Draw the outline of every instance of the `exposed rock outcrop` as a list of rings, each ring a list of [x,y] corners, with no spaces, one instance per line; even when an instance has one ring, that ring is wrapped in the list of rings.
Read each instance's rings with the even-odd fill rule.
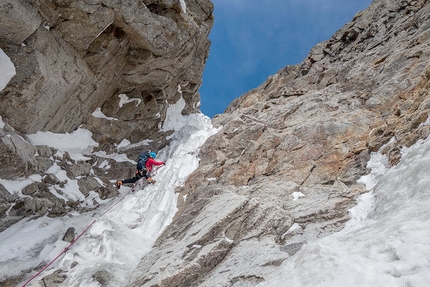
[[[198,112],[199,92],[203,68],[208,55],[209,41],[207,37],[213,22],[212,3],[206,0],[191,1],[185,5],[179,0],[154,1],[150,0],[138,1],[85,0],[73,1],[14,1],[2,1],[0,12],[0,46],[11,59],[16,69],[16,74],[0,94],[0,114],[5,122],[21,133],[34,133],[38,131],[70,132],[82,125],[91,130],[100,143],[116,143],[125,138],[133,142],[146,138],[165,141],[157,132],[159,123],[163,121],[169,103],[175,103],[182,94],[187,104],[185,112]],[[90,116],[99,107],[105,115],[117,119],[113,121]],[[135,100],[121,102],[120,94]],[[109,150],[109,144],[100,147]],[[177,92],[180,85],[182,93]]]
[[[315,46],[302,64],[284,68],[257,88],[245,94],[233,102],[224,114],[217,116],[212,122],[223,129],[208,140],[202,149],[200,166],[190,177],[180,191],[180,198],[186,194],[186,200],[179,205],[180,210],[175,220],[158,240],[154,248],[140,263],[129,286],[254,286],[264,280],[305,243],[340,230],[349,218],[348,209],[354,205],[356,199],[366,188],[356,180],[368,172],[366,165],[371,153],[382,149],[393,165],[398,162],[401,148],[429,135],[428,117],[430,106],[430,1],[416,1],[378,0],[372,3],[368,9],[359,13],[330,39]]]

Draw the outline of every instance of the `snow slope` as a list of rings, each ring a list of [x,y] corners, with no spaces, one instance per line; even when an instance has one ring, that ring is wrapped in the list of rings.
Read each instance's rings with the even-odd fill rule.
[[[375,153],[367,166],[373,170],[371,174],[360,180],[368,186],[373,188],[370,192],[361,196],[356,207],[351,210],[351,219],[342,231],[316,241],[304,245],[301,250],[283,264],[278,274],[272,274],[271,279],[258,286],[298,286],[340,287],[349,286],[430,286],[430,208],[430,138],[419,141],[410,148],[404,150],[402,159],[398,165],[390,168],[387,160],[383,155]]]
[[[160,129],[174,131],[170,138],[171,144],[159,152],[157,158],[166,161],[166,165],[156,170],[154,177],[158,183],[149,186],[143,185],[132,194],[130,187],[121,187],[119,197],[102,201],[94,191],[86,199],[79,191],[76,180],[72,180],[55,164],[48,170],[62,180],[68,180],[61,195],[52,190],[54,194],[65,199],[80,200],[82,206],[93,206],[95,201],[102,206],[95,211],[85,214],[73,213],[61,218],[42,217],[35,220],[24,219],[0,234],[0,280],[11,277],[38,266],[43,266],[58,256],[70,244],[61,240],[68,227],[74,227],[77,235],[88,229],[71,248],[40,275],[25,286],[39,286],[38,280],[59,269],[68,270],[67,279],[61,286],[99,286],[92,276],[98,271],[108,270],[112,277],[109,286],[125,286],[128,282],[128,277],[140,260],[151,248],[156,239],[171,221],[176,211],[177,196],[174,191],[176,187],[183,185],[186,179],[198,166],[198,151],[208,137],[217,132],[212,126],[209,118],[201,114],[181,116],[185,101],[181,98],[176,104],[169,107],[165,124]],[[98,144],[91,138],[91,131],[79,129],[69,134],[57,134],[49,132],[40,132],[27,136],[32,144],[45,144],[58,149],[59,153],[69,152],[72,158],[78,160],[86,160]],[[26,179],[13,181],[0,179],[0,183],[11,193],[23,197],[22,189],[29,184],[42,180],[40,175],[34,175]],[[14,69],[5,58],[5,54],[0,54],[0,84],[6,85],[14,73]],[[98,152],[97,155],[112,158],[118,161],[132,161],[119,151],[131,146],[130,142],[125,140],[118,145],[118,154],[108,155]],[[146,146],[148,139],[143,139],[139,145]],[[27,276],[22,284],[32,276],[34,272]],[[97,109],[94,114],[101,116]],[[0,117],[0,123],[5,126]]]

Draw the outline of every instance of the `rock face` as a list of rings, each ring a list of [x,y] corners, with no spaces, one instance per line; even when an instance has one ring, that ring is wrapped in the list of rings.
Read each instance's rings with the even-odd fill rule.
[[[340,230],[349,218],[348,209],[354,205],[356,199],[366,188],[356,180],[368,172],[366,165],[371,153],[379,150],[388,156],[391,164],[396,164],[400,157],[400,149],[428,136],[430,132],[428,117],[430,106],[430,1],[379,0],[372,3],[368,9],[359,13],[330,39],[315,46],[301,64],[284,68],[257,88],[245,94],[233,102],[226,112],[212,120],[222,130],[208,140],[202,149],[200,166],[190,177],[180,191],[179,211],[174,221],[157,241],[154,248],[140,263],[129,286],[253,286],[263,281],[306,243]]]
[[[133,273],[129,286],[254,286],[268,278],[306,243],[340,230],[349,218],[348,210],[366,188],[356,180],[368,172],[366,165],[372,152],[381,151],[389,157],[391,164],[398,163],[401,148],[430,135],[428,116],[430,105],[430,2],[422,0],[375,0],[367,10],[359,13],[329,40],[315,46],[301,64],[284,68],[257,88],[236,99],[224,114],[214,118],[213,124],[222,129],[201,148],[200,166],[179,190],[178,214]],[[9,164],[0,166],[1,179],[10,179],[38,174],[42,179],[26,186],[22,191],[24,198],[12,195],[0,184],[0,231],[26,216],[61,216],[70,211],[86,211],[75,202],[64,200],[57,196],[68,183],[46,170],[55,164],[80,190],[85,201],[109,198],[118,195],[109,180],[127,176],[135,170],[132,162],[116,163],[112,160],[95,156],[85,161],[74,161],[66,154],[59,156],[56,150],[45,146],[32,146],[21,135],[42,130],[68,132],[81,125],[91,130],[106,152],[123,137],[131,140],[150,138],[156,141],[166,137],[156,131],[164,118],[167,104],[174,102],[182,95],[187,103],[186,112],[197,111],[198,89],[208,47],[207,35],[212,23],[212,4],[208,1],[157,0],[127,1],[91,0],[57,1],[3,1],[0,6],[0,45],[16,65],[17,74],[0,94],[0,114],[6,125],[0,129],[0,160]],[[46,286],[56,286],[66,279],[67,270],[59,270],[41,279]],[[112,279],[108,270],[97,270],[92,279],[107,287]],[[115,121],[90,115],[97,108]],[[21,278],[9,278],[0,284],[13,287]],[[126,154],[135,155],[137,150],[128,150]],[[111,166],[108,172],[103,168],[104,164]]]
[[[166,135],[158,130],[165,117],[168,106],[183,97],[186,103],[184,113],[198,112],[200,97],[198,91],[201,83],[202,73],[209,49],[208,35],[213,23],[213,4],[207,0],[186,1],[176,0],[113,1],[109,0],[45,1],[7,0],[0,2],[0,48],[9,56],[15,67],[16,74],[0,93],[0,179],[9,180],[22,179],[34,175],[41,177],[22,190],[22,199],[17,194],[13,195],[0,183],[0,232],[25,217],[49,216],[53,217],[62,216],[73,210],[82,212],[87,210],[78,206],[86,199],[92,208],[97,207],[98,203],[94,198],[106,199],[119,195],[111,181],[121,178],[127,178],[134,173],[134,162],[118,163],[112,159],[93,156],[85,161],[73,161],[68,154],[58,155],[57,150],[44,146],[33,146],[26,139],[26,135],[42,131],[65,133],[73,131],[80,126],[92,131],[93,138],[99,143],[98,150],[111,151],[122,139],[127,139],[132,143],[146,139],[152,140],[151,149],[158,149],[166,145]],[[61,198],[64,186],[71,183],[57,178],[53,172],[47,170],[55,165],[77,186],[82,194],[82,200],[65,200]],[[134,159],[141,149],[122,151]],[[92,115],[95,110],[103,113],[105,117]],[[100,164],[111,167],[107,172]]]
[[[213,4],[207,0],[188,1],[173,0],[115,1],[108,0],[48,1],[5,1],[0,3],[0,48],[10,57],[16,68],[16,74],[5,89],[0,92],[0,114],[5,122],[18,131],[24,133],[34,133],[38,131],[70,132],[82,125],[91,130],[100,142],[117,143],[125,137],[132,142],[146,138],[158,139],[162,137],[157,133],[158,125],[164,118],[169,103],[175,103],[182,95],[187,103],[186,112],[198,112],[199,92],[203,68],[208,55],[209,41],[207,37],[213,22]],[[106,116],[118,119],[113,121],[90,116],[99,107]],[[120,94],[133,100],[120,102]],[[180,85],[182,93],[177,92]]]
[[[82,212],[96,208],[98,204],[96,200],[87,209],[79,206],[86,199],[95,198],[95,195],[102,200],[116,196],[118,192],[111,182],[114,178],[127,177],[134,172],[134,164],[130,162],[117,163],[113,160],[93,156],[86,161],[78,161],[71,159],[67,153],[61,156],[57,153],[56,149],[45,146],[33,146],[9,127],[2,130],[4,134],[0,139],[1,159],[4,163],[0,169],[1,179],[14,180],[19,174],[23,179],[32,176],[40,177],[30,181],[21,191],[22,197],[16,193],[12,194],[0,183],[0,233],[4,230],[25,217],[35,218],[46,215],[50,217],[64,216],[72,210]],[[78,187],[82,196],[78,199],[69,198],[65,199],[61,196],[69,180],[74,182]],[[55,174],[60,170],[64,171],[64,175],[67,176],[68,180],[59,180]],[[113,167],[108,172],[99,166],[103,161]],[[56,168],[49,170],[55,164]],[[91,191],[94,195],[89,197]]]

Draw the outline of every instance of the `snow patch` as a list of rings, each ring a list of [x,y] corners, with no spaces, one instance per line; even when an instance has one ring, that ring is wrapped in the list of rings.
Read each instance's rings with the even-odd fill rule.
[[[6,190],[11,194],[18,194],[22,196],[21,191],[27,186],[35,182],[41,182],[42,180],[41,176],[39,175],[33,175],[29,177],[29,178],[21,180],[10,180],[0,179],[0,184],[3,185]]]
[[[234,242],[234,240],[230,239],[224,234],[224,237],[227,242],[231,244],[235,243]]]
[[[96,151],[98,152],[94,152],[93,154],[101,158],[105,158],[112,159],[118,162],[130,162],[134,164],[136,164],[136,162],[132,160],[129,159],[126,154],[120,154],[116,153],[108,154],[104,151]]]
[[[0,92],[4,89],[11,79],[16,73],[15,67],[10,59],[4,52],[1,48],[0,51]]]
[[[383,176],[387,171],[389,167],[390,166],[389,161],[387,156],[382,154],[379,152],[372,152],[371,154],[371,158],[367,164],[367,168],[372,170],[371,171],[368,175],[366,175],[361,177],[357,182],[365,185],[367,190],[371,190],[377,183],[381,176]]]
[[[305,195],[303,193],[299,192],[294,192],[292,193],[293,199],[293,201],[295,201],[299,199],[300,197],[304,197]]]
[[[35,134],[27,135],[29,142],[34,145],[46,145],[56,149],[60,152],[59,156],[62,153],[68,152],[71,158],[76,161],[81,160],[89,160],[90,158],[83,156],[86,154],[91,154],[94,148],[99,145],[92,139],[92,133],[85,129],[80,128],[75,131],[71,133],[67,133],[63,134],[49,132],[42,132],[40,131]]]
[[[184,0],[180,0],[180,2],[183,13],[186,13],[186,4]]]
[[[284,239],[286,235],[293,233],[297,231],[300,231],[304,229],[297,223],[294,223],[285,233],[281,235],[281,239]]]
[[[102,113],[101,109],[99,106],[92,114],[93,117],[98,118],[103,118],[109,120],[119,120],[117,119],[112,117],[108,117]]]
[[[182,112],[185,107],[186,103],[182,96],[175,104],[169,106],[166,113],[166,118],[161,128],[161,131],[176,131],[180,130],[185,127],[188,129],[201,130],[207,130],[207,127],[212,127],[211,120],[207,117],[201,114],[182,115]],[[171,135],[168,139],[172,139]],[[216,132],[220,129],[214,130]]]
[[[124,104],[126,104],[134,101],[138,102],[136,103],[136,107],[141,103],[141,99],[137,98],[129,98],[127,95],[123,94],[119,94],[118,96],[120,99],[119,103],[119,107],[122,108]]]
[[[128,140],[126,139],[124,139],[115,147],[118,149],[120,149],[128,146],[132,143]]]
[[[182,96],[181,97],[175,104],[169,106],[166,113],[166,118],[162,127],[162,131],[178,130],[185,126],[187,123],[187,118],[181,114],[183,109],[184,109],[186,103]]]
[[[0,129],[3,129],[5,127],[5,123],[3,121],[1,115],[0,118]]]
[[[131,143],[129,140],[125,139],[123,139],[116,147],[117,149],[121,151],[138,147],[148,146],[152,141],[153,140],[146,139],[142,141],[132,144]]]

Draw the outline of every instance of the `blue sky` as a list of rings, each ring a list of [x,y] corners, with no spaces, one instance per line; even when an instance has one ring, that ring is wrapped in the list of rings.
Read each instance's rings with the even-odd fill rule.
[[[210,55],[205,67],[202,85],[200,89],[201,99],[201,109],[204,114],[210,117],[222,113],[233,100],[249,90],[258,86],[269,77],[285,66],[300,63],[307,55],[312,47],[322,41],[327,40],[346,23],[350,22],[356,13],[367,8],[372,1],[368,0],[212,0],[214,7],[215,22],[209,37],[211,41]]]

